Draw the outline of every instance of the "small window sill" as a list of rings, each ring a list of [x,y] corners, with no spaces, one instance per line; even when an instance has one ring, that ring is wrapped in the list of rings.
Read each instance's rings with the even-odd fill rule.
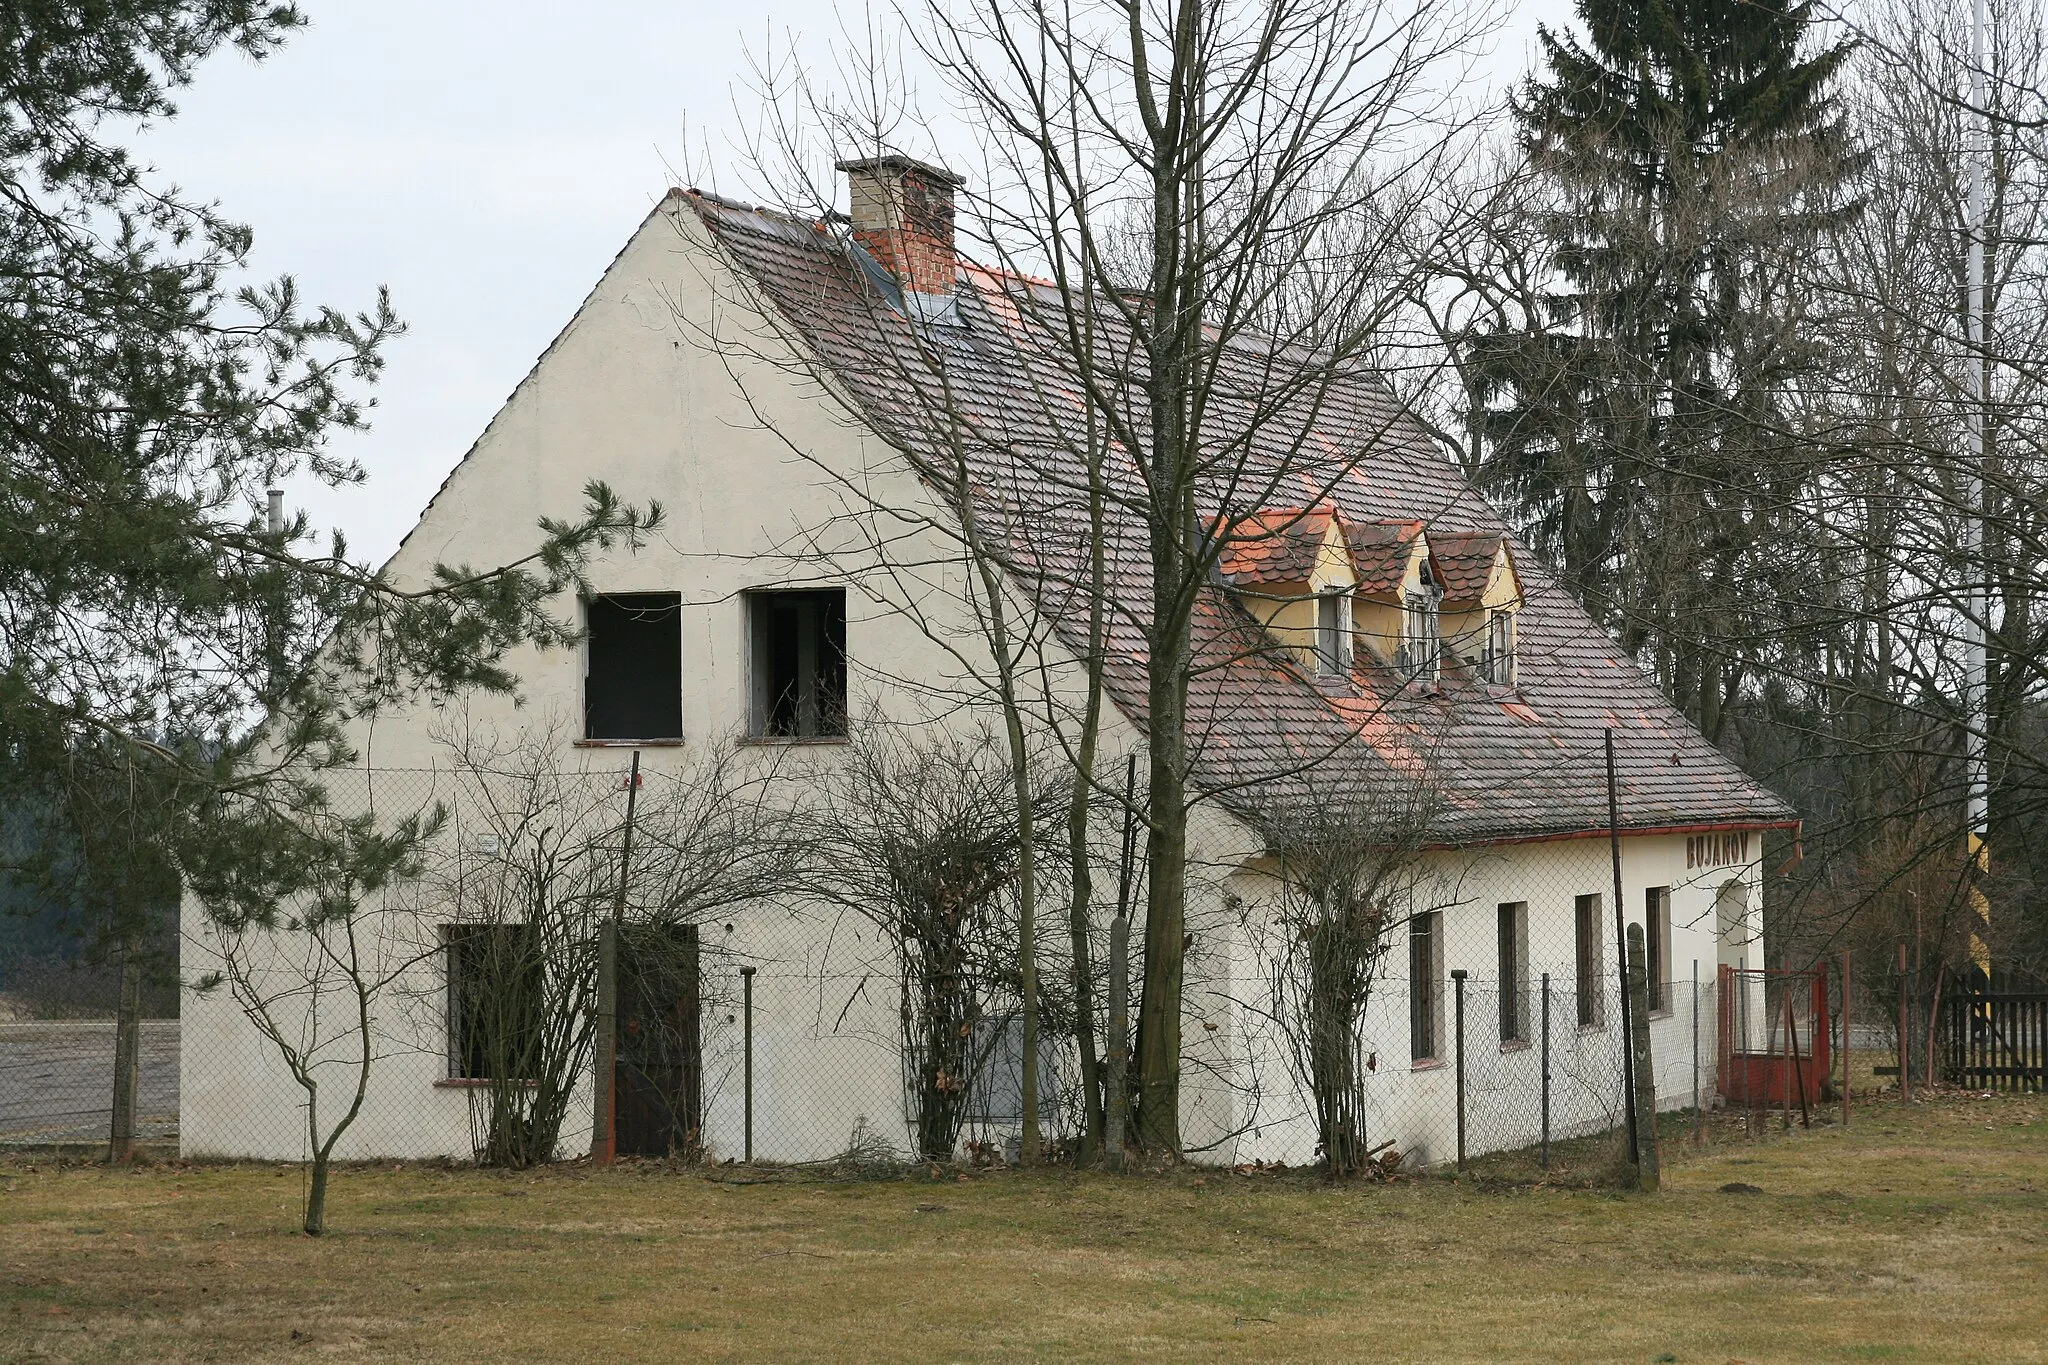
[[[686,740],[680,737],[643,739],[580,738],[572,741],[572,747],[594,749],[674,748],[684,747]]]
[[[469,1090],[483,1089],[499,1084],[520,1086],[526,1088],[537,1088],[538,1082],[533,1080],[515,1081],[497,1081],[487,1078],[459,1078],[449,1077],[435,1080],[432,1084],[436,1089]]]
[[[1607,1025],[1603,1022],[1590,1024],[1580,1024],[1577,1030],[1580,1035],[1587,1035],[1607,1032]]]
[[[1516,1039],[1503,1039],[1500,1044],[1500,1052],[1504,1054],[1529,1051],[1532,1045],[1528,1039],[1514,1038]]]
[[[761,747],[842,746],[850,744],[850,737],[843,735],[826,736],[747,736],[739,738],[735,743],[742,746]]]
[[[1415,1059],[1411,1064],[1410,1072],[1419,1072],[1440,1071],[1446,1069],[1447,1063],[1443,1060],[1431,1058]]]
[[[1653,1020],[1674,1018],[1675,1012],[1672,1007],[1667,1006],[1649,1009],[1648,1017]]]

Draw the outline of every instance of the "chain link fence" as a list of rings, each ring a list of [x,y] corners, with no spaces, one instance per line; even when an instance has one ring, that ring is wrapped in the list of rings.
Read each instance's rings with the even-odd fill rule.
[[[957,916],[958,944],[906,934],[900,913],[817,892],[818,841],[776,822],[757,781],[680,765],[627,782],[625,755],[599,750],[573,773],[502,766],[365,772],[330,783],[337,815],[373,811],[380,825],[431,816],[418,865],[319,934],[287,927],[230,934],[186,906],[177,1016],[144,1024],[136,1137],[200,1157],[303,1160],[353,1111],[333,1157],[539,1162],[583,1155],[608,1127],[617,1155],[703,1162],[1016,1161],[1026,1101],[1013,877]],[[1350,1063],[1332,1072],[1303,1040],[1313,1001],[1288,985],[1296,945],[1267,885],[1232,868],[1192,884],[1180,1110],[1186,1154],[1199,1162],[1303,1167],[1322,1162],[1337,1124],[1377,1170],[1456,1169],[1599,1179],[1625,1159],[1629,1109],[1620,942],[1606,840],[1594,839],[1521,852],[1416,854],[1431,870],[1374,923],[1349,1024]],[[1621,920],[1644,930],[1651,1081],[1668,1136],[1727,1103],[1731,1057],[1751,1076],[1737,1106],[1772,1106],[1770,1056],[1810,1073],[1812,1103],[1828,1093],[1840,1010],[1823,997],[1783,1026],[1789,987],[1741,974],[1758,952],[1754,864],[1702,870],[1626,839]],[[1109,925],[1117,894],[1141,921],[1142,871],[1098,868],[1083,990],[1060,877],[1047,873],[1039,904],[1039,1124],[1052,1159],[1075,1159],[1088,1136],[1090,1083],[1109,1053]],[[109,1116],[114,1031],[107,1008],[66,1019],[60,1001],[0,1025],[0,1143],[103,1141]],[[616,923],[611,1122],[593,1125],[605,938]],[[1142,943],[1131,945],[1132,1019],[1142,1003]],[[629,795],[637,804],[632,861],[623,847]],[[797,855],[752,847],[777,840],[804,844]]]

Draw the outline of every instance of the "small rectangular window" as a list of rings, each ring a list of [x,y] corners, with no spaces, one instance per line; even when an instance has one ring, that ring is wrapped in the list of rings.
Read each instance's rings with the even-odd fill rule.
[[[1512,610],[1496,609],[1488,613],[1487,636],[1483,661],[1483,671],[1486,681],[1498,685],[1512,685],[1515,680],[1515,618]]]
[[[1604,979],[1601,924],[1602,898],[1598,893],[1577,896],[1575,902],[1576,986],[1578,1023],[1582,1027],[1600,1027],[1604,1021]]]
[[[1407,671],[1419,681],[1435,681],[1439,677],[1440,645],[1437,599],[1432,591],[1408,594],[1405,606],[1405,631],[1404,660]]]
[[[1325,594],[1317,598],[1317,635],[1316,648],[1318,672],[1323,677],[1341,676],[1349,671],[1351,664],[1351,605],[1349,596],[1344,594]]]
[[[844,589],[750,592],[746,598],[752,669],[752,699],[749,732],[756,737],[805,739],[844,736],[847,732],[846,606]]]
[[[530,1079],[539,1073],[544,1003],[545,969],[539,935],[530,924],[446,925],[442,932],[447,986],[448,1076],[459,1079]]]
[[[585,738],[600,740],[675,740],[682,736],[681,661],[681,607],[678,593],[634,593],[597,596],[586,604]]]
[[[1426,911],[1410,917],[1409,970],[1411,1057],[1416,1062],[1431,1061],[1439,1058],[1442,992],[1440,911]]]
[[[1529,1041],[1527,905],[1524,901],[1497,905],[1497,924],[1501,1042],[1525,1042]]]
[[[1668,1011],[1671,1007],[1670,996],[1669,944],[1671,931],[1670,918],[1670,887],[1652,887],[1646,889],[1645,920],[1647,1007],[1652,1012]]]

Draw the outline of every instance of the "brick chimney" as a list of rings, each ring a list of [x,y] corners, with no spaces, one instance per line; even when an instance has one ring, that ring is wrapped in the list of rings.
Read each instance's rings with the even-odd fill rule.
[[[837,168],[847,174],[850,192],[850,213],[854,236],[910,294],[951,298],[955,285],[957,260],[954,242],[954,193],[965,179],[942,168],[899,155],[891,155],[838,162]]]

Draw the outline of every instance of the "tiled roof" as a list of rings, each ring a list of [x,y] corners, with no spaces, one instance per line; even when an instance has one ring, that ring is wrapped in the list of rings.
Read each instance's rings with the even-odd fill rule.
[[[1344,528],[1358,579],[1357,591],[1365,595],[1381,596],[1398,592],[1404,582],[1416,539],[1423,532],[1423,523],[1419,518],[1371,522],[1347,522]]]
[[[1784,822],[1792,812],[1707,742],[1510,536],[1525,595],[1515,692],[1487,685],[1454,665],[1428,690],[1389,668],[1363,661],[1347,687],[1309,679],[1259,630],[1226,585],[1200,594],[1192,623],[1199,661],[1187,705],[1194,786],[1262,826],[1308,789],[1422,784],[1433,838],[1447,844],[1561,835],[1605,828],[1602,732],[1616,731],[1621,821],[1632,829]],[[963,267],[959,326],[921,326],[893,309],[845,240],[823,226],[693,195],[688,198],[743,279],[753,281],[877,432],[930,471],[947,469],[948,448],[965,450],[981,522],[1016,561],[1017,579],[1076,651],[1084,647],[1088,599],[1084,453],[1098,437],[1063,349],[1049,333],[1059,314],[1048,284]],[[1229,451],[1235,478],[1198,511],[1207,527],[1290,502],[1333,509],[1350,527],[1422,522],[1431,535],[1509,536],[1509,529],[1373,373],[1343,375],[1308,401],[1271,407],[1272,376],[1286,355],[1240,341],[1224,353],[1206,411],[1205,442]],[[1147,716],[1142,621],[1151,597],[1140,469],[1126,450],[1109,444],[1103,462],[1109,495],[1107,688],[1115,704],[1141,728]],[[1143,394],[1108,384],[1143,361],[1116,318],[1101,318],[1096,343],[1101,392],[1143,430]],[[1306,452],[1327,451],[1326,470],[1303,468]]]
[[[1453,603],[1474,603],[1483,598],[1494,563],[1505,538],[1500,532],[1481,531],[1477,532],[1435,532],[1430,537],[1430,548],[1444,589],[1445,601]]]
[[[1233,586],[1304,584],[1310,581],[1335,512],[1328,509],[1287,508],[1259,511],[1221,525],[1218,571]]]

